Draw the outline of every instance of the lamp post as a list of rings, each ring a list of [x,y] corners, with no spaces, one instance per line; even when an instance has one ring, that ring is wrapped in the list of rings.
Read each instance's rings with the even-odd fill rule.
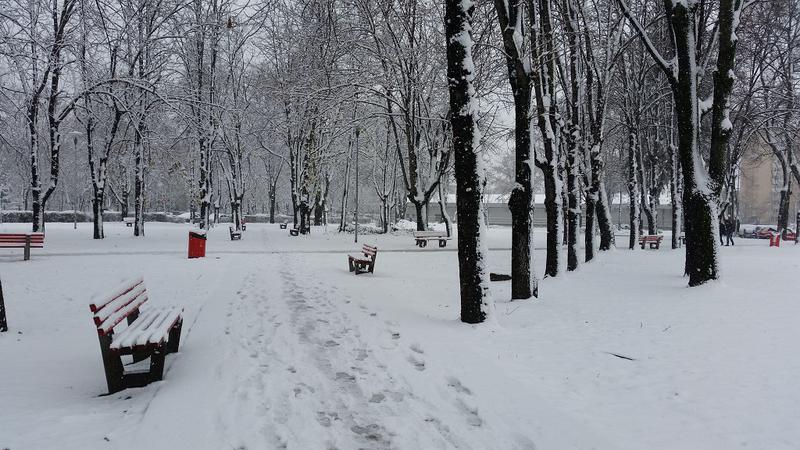
[[[78,131],[73,131],[69,133],[72,136],[74,152],[75,152],[74,163],[75,189],[74,193],[73,206],[73,229],[77,231],[77,198],[79,195],[79,188],[78,186],[80,177],[78,175],[78,152],[77,145],[79,136],[83,135],[83,133]],[[100,207],[102,208],[102,204]]]
[[[355,218],[354,231],[354,242],[358,242],[359,211],[359,139],[360,129],[359,125],[356,125],[355,130],[355,210],[354,214]]]

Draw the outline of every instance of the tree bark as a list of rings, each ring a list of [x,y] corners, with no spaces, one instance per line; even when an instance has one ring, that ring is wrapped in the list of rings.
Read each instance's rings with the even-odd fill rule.
[[[533,268],[532,238],[533,230],[533,216],[532,155],[530,135],[531,120],[529,116],[532,90],[531,86],[529,61],[526,65],[524,51],[521,47],[524,32],[522,28],[523,0],[512,1],[495,0],[494,4],[503,39],[508,77],[514,100],[515,122],[515,186],[511,193],[508,204],[512,219],[511,284],[511,299],[525,299],[538,296],[538,283]]]
[[[629,132],[628,153],[628,184],[629,206],[629,249],[635,250],[640,236],[640,216],[638,174],[638,158],[636,157],[638,144],[638,137],[633,131]]]
[[[0,332],[8,332],[8,326],[5,306],[4,301],[4,297],[2,287],[2,280],[0,280]]]
[[[472,52],[471,25],[474,4],[466,0],[446,0],[445,25],[447,48],[447,70],[453,140],[453,148],[455,155],[455,176],[457,188],[458,248],[461,305],[461,321],[468,323],[483,323],[492,310],[485,259],[487,251],[482,223],[482,195],[484,175],[477,146],[480,139],[476,121],[477,106],[475,97]]]

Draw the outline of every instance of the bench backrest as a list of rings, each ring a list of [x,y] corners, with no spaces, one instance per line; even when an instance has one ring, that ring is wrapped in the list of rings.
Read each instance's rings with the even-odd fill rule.
[[[663,236],[659,235],[645,235],[640,238],[640,240],[645,241],[659,241],[663,239]]]
[[[35,248],[43,248],[45,235],[42,233],[8,233],[4,234],[0,234],[0,247],[22,247],[26,245],[27,239],[30,239],[30,247]]]
[[[436,231],[415,231],[414,233],[414,237],[447,237],[447,233],[446,232]]]
[[[378,250],[376,246],[368,244],[364,244],[362,248],[362,253],[366,256],[374,260],[376,256]]]
[[[112,332],[114,327],[124,319],[131,315],[138,315],[139,307],[149,299],[142,276],[121,282],[113,291],[105,295],[95,297],[90,305],[90,309],[94,314],[93,318],[99,335],[103,336]]]

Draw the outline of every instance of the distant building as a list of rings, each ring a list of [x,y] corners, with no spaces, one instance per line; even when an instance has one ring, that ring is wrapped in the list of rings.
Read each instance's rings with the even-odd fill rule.
[[[742,224],[776,224],[780,199],[780,189],[783,183],[781,169],[779,163],[764,143],[759,140],[756,143],[748,146],[740,164],[738,196],[739,204],[739,217]],[[794,219],[797,209],[797,199],[800,188],[793,182],[790,203],[790,224],[794,224]]]

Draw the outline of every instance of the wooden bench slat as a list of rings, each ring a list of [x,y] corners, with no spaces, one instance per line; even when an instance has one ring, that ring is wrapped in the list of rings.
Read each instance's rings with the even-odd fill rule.
[[[159,317],[157,319],[148,329],[149,332],[144,332],[140,334],[136,342],[137,346],[152,344],[157,344],[165,341],[170,330],[177,322],[182,314],[183,309],[178,307],[172,307],[163,310]]]
[[[135,299],[112,314],[100,324],[98,324],[98,332],[102,335],[109,333],[113,328],[147,301],[149,297],[146,291],[143,291],[140,295],[136,296]]]
[[[160,310],[157,308],[151,308],[142,313],[133,324],[132,324],[120,333],[114,335],[110,348],[117,350],[121,348],[130,348],[134,346],[141,332],[151,326],[154,321],[159,318]]]
[[[131,290],[118,297],[96,312],[94,316],[95,323],[99,325],[115,313],[123,309],[128,305],[133,302],[146,291],[145,285],[141,284],[135,287]]]
[[[100,296],[95,296],[90,306],[91,312],[96,312],[117,298],[127,293],[139,285],[143,284],[144,280],[142,276],[124,280],[113,289],[110,293]]]

